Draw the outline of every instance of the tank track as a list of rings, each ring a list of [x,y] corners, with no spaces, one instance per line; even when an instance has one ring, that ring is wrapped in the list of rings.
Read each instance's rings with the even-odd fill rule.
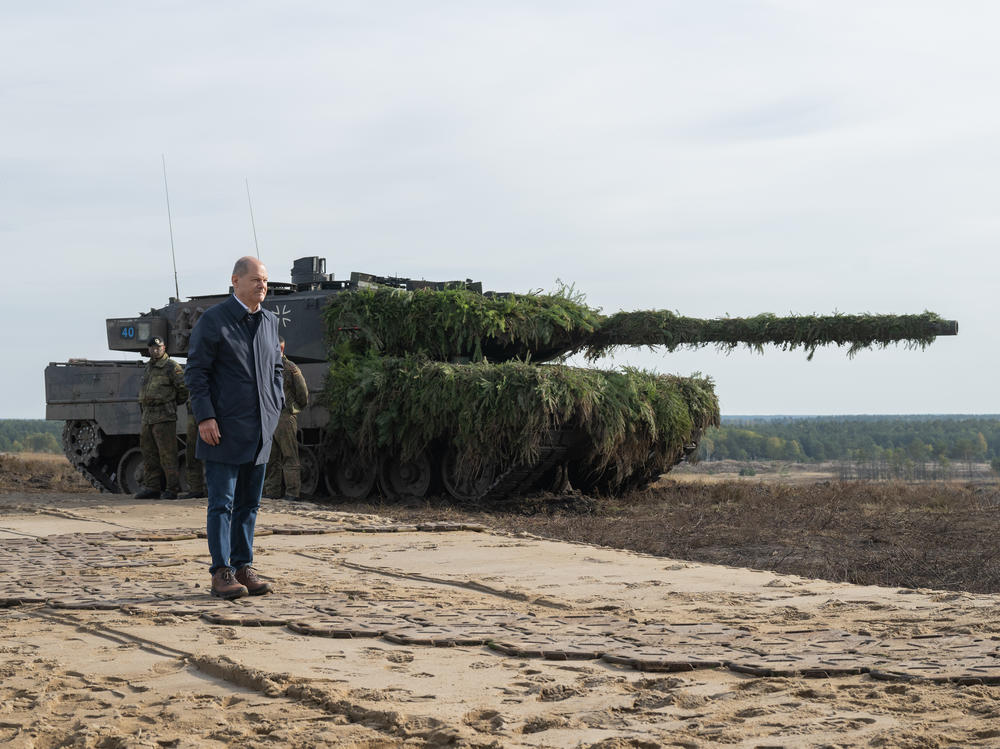
[[[499,508],[505,505],[518,505],[525,495],[535,492],[555,491],[559,489],[543,480],[552,475],[559,476],[561,468],[580,455],[582,447],[587,440],[586,434],[571,430],[553,430],[547,436],[539,451],[538,460],[532,463],[510,466],[497,477],[486,492],[474,502],[479,506]],[[603,481],[595,481],[584,487],[571,486],[572,489],[582,489],[585,494],[597,489],[599,495],[618,496],[647,488],[675,465],[681,462],[697,449],[700,433],[696,433],[669,465],[646,465],[616,485]]]
[[[478,502],[484,504],[495,506],[514,499],[525,493],[545,489],[540,484],[541,480],[551,471],[557,470],[561,464],[565,463],[574,451],[585,439],[584,435],[573,431],[564,430],[550,432],[546,440],[540,448],[538,461],[530,464],[521,464],[510,467],[497,478]]]
[[[101,459],[101,447],[105,440],[103,432],[95,422],[90,420],[74,420],[65,422],[62,437],[62,447],[71,465],[99,491],[107,493],[118,493],[119,490],[114,480],[113,471],[109,472],[105,461]]]
[[[574,488],[595,496],[616,497],[647,489],[675,466],[688,459],[697,451],[702,435],[702,430],[695,430],[690,436],[689,440],[672,456],[661,462],[651,455],[646,464],[640,466],[630,474],[620,479],[616,476],[614,464],[598,472],[593,472],[585,462],[578,462],[570,467],[570,479]]]

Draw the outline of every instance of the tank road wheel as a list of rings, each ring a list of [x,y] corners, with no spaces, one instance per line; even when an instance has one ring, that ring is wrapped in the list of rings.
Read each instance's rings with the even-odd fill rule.
[[[433,478],[433,469],[427,452],[423,451],[412,460],[404,461],[393,455],[389,454],[385,455],[380,462],[378,475],[380,486],[384,495],[388,498],[394,500],[410,497],[420,498],[426,496],[430,490]]]
[[[320,467],[314,451],[310,447],[299,444],[298,448],[300,468],[300,497],[307,498],[314,496],[320,484]]]
[[[100,429],[94,421],[86,420],[75,420],[65,422],[62,439],[64,451],[71,463],[77,466],[83,466],[97,458],[101,441]]]
[[[144,472],[142,455],[139,447],[133,447],[124,454],[120,460],[117,469],[117,483],[123,494],[134,494],[142,488],[142,481]]]
[[[545,472],[537,484],[537,489],[541,491],[545,491],[557,494],[561,494],[568,491],[572,488],[569,476],[568,467],[566,463],[558,463]]]
[[[444,487],[450,496],[459,501],[466,502],[472,502],[476,501],[485,495],[496,481],[496,472],[493,466],[486,467],[472,476],[460,476],[458,469],[457,456],[455,450],[449,449],[442,460],[441,471],[441,479]]]
[[[333,463],[327,462],[325,474],[327,489],[331,496],[355,500],[363,500],[368,497],[374,487],[378,474],[377,466],[373,463],[355,455],[354,457]]]

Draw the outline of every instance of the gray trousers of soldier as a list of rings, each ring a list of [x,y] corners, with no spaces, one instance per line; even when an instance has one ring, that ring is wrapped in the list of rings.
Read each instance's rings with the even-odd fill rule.
[[[282,412],[274,434],[264,487],[264,493],[273,496],[282,496],[281,488],[284,483],[284,496],[300,497],[301,478],[297,439],[297,418],[293,415]]]
[[[165,483],[166,490],[176,493],[181,491],[179,480],[176,421],[168,421],[159,423],[142,425],[140,435],[140,448],[143,459],[143,487],[155,491],[161,491],[161,482]]]

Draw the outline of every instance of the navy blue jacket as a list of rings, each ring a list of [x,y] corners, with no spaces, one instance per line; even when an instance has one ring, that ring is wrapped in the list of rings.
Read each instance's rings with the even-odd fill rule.
[[[281,357],[276,316],[262,306],[257,314],[263,316],[252,339],[246,311],[233,295],[226,300],[208,309],[198,320],[191,334],[185,377],[196,423],[212,418],[217,420],[221,436],[220,444],[212,446],[197,438],[196,458],[232,464],[266,463],[270,453],[272,438],[284,402]]]

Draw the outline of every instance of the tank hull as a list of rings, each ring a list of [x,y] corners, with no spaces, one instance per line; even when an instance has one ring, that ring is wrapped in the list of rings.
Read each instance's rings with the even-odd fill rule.
[[[685,434],[684,449],[673,452],[671,458],[619,477],[612,468],[593,465],[593,438],[583,430],[554,428],[544,434],[532,459],[512,460],[468,476],[455,461],[455,446],[444,433],[429,441],[419,455],[405,455],[397,444],[365,453],[351,438],[328,431],[330,412],[322,402],[329,364],[306,363],[299,365],[310,389],[309,405],[298,416],[300,458],[303,465],[303,494],[358,500],[377,494],[389,499],[416,498],[442,493],[460,502],[499,504],[526,493],[561,492],[572,489],[609,496],[645,487],[696,448],[701,429]],[[46,419],[64,421],[63,449],[71,464],[101,492],[134,493],[141,483],[139,384],[144,364],[138,361],[77,361],[50,363],[45,371]],[[187,411],[179,406],[177,413],[179,469],[183,490],[187,490],[184,467],[187,457]]]
[[[418,357],[343,357],[332,362],[324,398],[331,412],[325,452],[332,464],[349,463],[359,475],[374,476],[386,497],[423,497],[440,490],[457,500],[494,504],[531,492],[561,492],[571,487],[611,497],[647,486],[695,449],[704,429],[718,423],[720,410],[710,378],[662,375],[629,368],[608,371],[559,365],[521,362],[455,364]]]

